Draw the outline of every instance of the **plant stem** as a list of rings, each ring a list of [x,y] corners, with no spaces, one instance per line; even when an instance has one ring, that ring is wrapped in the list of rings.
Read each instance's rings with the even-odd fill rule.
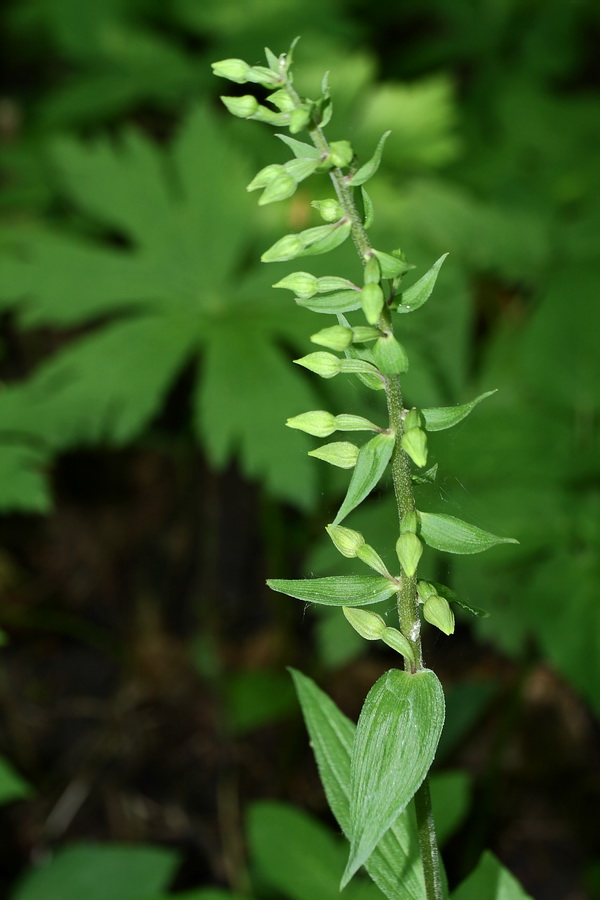
[[[386,380],[386,394],[390,425],[396,437],[391,467],[399,521],[406,512],[416,510],[409,458],[401,446],[403,432],[404,406],[399,376],[388,376]],[[444,900],[440,861],[428,779],[426,778],[414,797],[420,849],[425,881],[426,900]],[[414,665],[405,658],[405,668],[414,673],[424,668],[420,632],[420,618],[417,600],[417,575],[410,577],[403,573],[401,588],[398,592],[397,604],[400,628],[413,647],[415,659]],[[338,200],[351,224],[353,240],[362,263],[366,263],[373,249],[354,200],[353,191],[339,167],[329,172]],[[308,130],[315,147],[325,156],[330,152],[329,144],[321,127],[317,125]],[[385,307],[379,324],[389,332],[393,331],[389,312]],[[286,87],[298,106],[302,105],[301,99],[288,81]]]

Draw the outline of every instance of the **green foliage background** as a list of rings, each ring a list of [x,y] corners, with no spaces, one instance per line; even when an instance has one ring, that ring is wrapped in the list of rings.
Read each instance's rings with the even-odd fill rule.
[[[402,248],[420,273],[449,250],[432,302],[409,321],[407,395],[415,406],[462,403],[486,389],[500,390],[448,437],[430,439],[442,477],[429,493],[438,510],[519,539],[520,547],[457,560],[444,576],[469,601],[492,614],[469,625],[476,639],[527,666],[541,657],[578,692],[596,715],[600,712],[600,449],[598,440],[600,297],[599,72],[595,48],[600,29],[598,4],[557,0],[408,0],[385,9],[357,0],[255,0],[242,6],[237,0],[109,0],[83,5],[77,0],[19,0],[2,12],[4,97],[0,110],[0,301],[3,317],[3,384],[0,393],[0,505],[8,525],[51,515],[61,499],[55,472],[84,447],[108,458],[121,448],[158,446],[193,463],[198,446],[210,470],[225,470],[234,460],[246,480],[258,486],[267,557],[287,576],[291,566],[327,573],[333,561],[330,548],[314,537],[331,515],[345,480],[305,456],[312,442],[282,426],[286,417],[314,407],[377,416],[377,400],[335,380],[321,388],[288,362],[305,351],[315,318],[269,288],[288,267],[259,267],[259,255],[280,234],[311,222],[309,187],[290,204],[257,213],[244,188],[258,167],[286,156],[283,147],[252,123],[234,123],[220,111],[209,62],[234,55],[258,63],[265,43],[277,52],[301,33],[299,75],[308,93],[330,69],[334,111],[332,138],[351,138],[359,153],[368,154],[383,130],[393,129],[373,192],[376,245]],[[266,692],[259,676],[255,690],[237,676],[227,686],[229,727],[275,717],[290,706],[288,690],[274,677],[267,681],[274,707],[257,699]],[[362,652],[345,626],[326,615],[317,619],[317,665],[332,670]],[[374,500],[362,522],[370,543],[386,543],[387,504]],[[163,425],[175,392],[184,394],[184,411],[174,428]],[[343,247],[337,271],[355,272],[357,264]],[[199,671],[212,670],[200,640]],[[281,515],[292,521],[288,539],[279,530]],[[440,573],[440,560],[430,554],[431,577]],[[298,509],[309,523],[299,539]]]

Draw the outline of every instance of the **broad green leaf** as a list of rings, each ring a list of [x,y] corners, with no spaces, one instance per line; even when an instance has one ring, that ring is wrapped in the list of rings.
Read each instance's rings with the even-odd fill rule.
[[[480,859],[476,868],[458,888],[451,894],[451,900],[532,900],[511,873],[503,867],[492,853],[486,851]]]
[[[480,395],[472,401],[468,403],[451,407],[421,409],[420,412],[425,422],[426,431],[438,431],[450,428],[462,421],[475,407],[478,403],[497,392],[493,390],[484,393]]]
[[[436,282],[440,268],[449,253],[445,253],[434,264],[428,272],[419,279],[416,283],[406,290],[402,292],[399,304],[396,309],[400,313],[409,313],[421,307],[429,298],[432,292]]]
[[[178,861],[176,853],[161,848],[139,845],[82,844],[71,846],[57,852],[50,860],[28,872],[11,896],[12,900],[80,900],[84,897],[88,900],[138,900],[166,890]]]
[[[320,159],[321,153],[312,145],[297,140],[285,134],[277,134],[274,135],[284,142],[293,152],[296,158],[305,159],[303,158],[316,159]]]
[[[44,471],[48,461],[48,453],[40,448],[19,442],[11,435],[5,439],[0,430],[0,494],[0,510],[7,512],[16,511],[46,513],[51,509],[51,498]],[[2,398],[0,394],[0,420],[3,429],[10,430],[10,423],[2,419]]]
[[[29,784],[13,767],[4,757],[0,756],[0,804],[27,797],[31,795],[33,791]]]
[[[291,900],[339,900],[339,880],[344,867],[346,852],[345,842],[334,836],[318,821],[299,809],[280,803],[254,803],[248,815],[248,832],[251,855],[261,874],[269,885]],[[373,883],[357,881],[350,886],[345,895],[351,900],[381,900],[382,894]]]
[[[420,534],[428,545],[441,551],[458,554],[470,554],[482,552],[498,544],[511,543],[519,543],[516,539],[497,536],[452,516],[419,512]]]
[[[334,525],[340,524],[346,516],[364,500],[377,484],[381,478],[389,462],[394,448],[395,438],[393,434],[378,434],[361,447],[348,489],[346,496],[333,522]]]
[[[429,778],[432,805],[438,843],[442,845],[450,838],[462,822],[466,815],[469,807],[471,782],[468,774],[462,771],[445,771],[434,775]]]
[[[438,595],[445,598],[449,602],[454,603],[471,614],[477,617],[488,617],[489,613],[485,610],[471,605],[465,602],[458,594],[448,587],[440,583],[435,582],[431,582]]]
[[[267,584],[271,589],[306,602],[329,606],[363,606],[377,603],[388,598],[398,590],[398,586],[382,576],[329,576],[323,578],[292,580],[268,579]]]
[[[346,182],[352,186],[358,186],[362,185],[372,177],[378,170],[381,160],[384,144],[391,132],[387,130],[380,138],[373,156],[369,161],[358,169]]]
[[[335,704],[311,679],[292,669],[291,673],[293,677],[322,782],[331,809],[346,837],[350,835],[350,763],[355,730],[353,723],[343,715]],[[384,835],[366,863],[368,873],[389,900],[423,900],[425,889],[416,828],[411,809],[399,815]]]
[[[307,299],[299,298],[295,298],[298,305],[317,313],[332,314],[342,313],[356,310],[361,307],[361,299],[360,292],[352,290],[347,290],[334,293],[329,295],[317,296]]]
[[[350,825],[351,841],[350,855],[342,881],[342,888],[368,859],[387,830],[404,810],[422,783],[432,764],[444,722],[444,700],[441,684],[433,672],[424,671],[413,674],[393,668],[381,677],[369,691],[358,721],[352,752],[351,767]]]

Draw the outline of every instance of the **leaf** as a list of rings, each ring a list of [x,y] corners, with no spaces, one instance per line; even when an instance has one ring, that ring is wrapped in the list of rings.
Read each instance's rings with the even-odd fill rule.
[[[358,868],[366,862],[387,830],[409,803],[431,767],[444,722],[444,699],[441,685],[433,672],[424,671],[413,674],[393,669],[381,676],[368,693],[358,721],[352,752],[350,809],[351,831],[351,849],[341,886],[347,884]]]
[[[266,584],[273,590],[307,602],[328,606],[350,606],[357,607],[377,603],[388,598],[398,590],[398,585],[391,582],[386,578],[378,576],[328,576],[323,578],[291,580],[268,579]]]
[[[511,873],[503,867],[492,853],[486,851],[481,857],[476,868],[458,888],[451,894],[451,900],[505,900],[532,900]]]
[[[361,447],[345,498],[333,522],[334,526],[340,524],[350,511],[357,507],[373,489],[381,478],[389,462],[394,448],[395,438],[394,434],[378,434]]]
[[[460,554],[470,554],[482,552],[498,544],[511,543],[519,543],[516,539],[497,536],[452,516],[419,512],[420,534],[427,544],[436,549],[446,552]]]
[[[31,786],[13,767],[3,756],[0,756],[0,804],[1,804],[28,797],[33,793]]]
[[[463,601],[461,597],[448,587],[440,583],[435,582],[431,582],[438,595],[444,598],[449,602],[454,603],[471,614],[477,617],[488,617],[489,613],[485,610],[478,607],[472,606]]]
[[[462,771],[443,771],[445,772],[433,775],[430,779],[431,798],[437,838],[440,845],[446,842],[456,830],[465,818],[469,806],[471,782],[469,775]]]
[[[321,823],[303,811],[282,803],[262,802],[251,805],[248,820],[248,833],[252,857],[265,881],[272,887],[293,900],[339,900],[339,879],[344,867],[345,848],[341,841],[333,836]],[[350,886],[346,896],[351,900],[374,900],[383,896],[373,883],[358,882]]]
[[[48,862],[28,872],[11,896],[13,900],[78,900],[84,897],[88,900],[133,900],[164,891],[167,887],[178,861],[176,853],[160,848],[140,845],[130,846],[103,844],[80,844],[59,851]]]
[[[358,169],[351,177],[347,179],[347,183],[351,186],[357,186],[362,185],[372,177],[378,170],[381,160],[384,145],[386,140],[392,131],[386,131],[379,140],[374,154],[369,161]]]
[[[295,298],[298,305],[317,313],[334,314],[342,313],[356,310],[361,307],[361,293],[353,290],[346,290],[322,296],[315,296],[309,299]]]
[[[477,404],[495,393],[497,389],[486,392],[480,395],[472,401],[468,403],[451,407],[421,409],[420,412],[425,422],[425,429],[432,432],[444,430],[452,427],[457,424],[470,414]]]
[[[296,158],[305,159],[303,158],[316,159],[321,159],[321,152],[314,146],[304,142],[299,141],[285,134],[276,134],[275,136],[284,142],[293,152]]]
[[[268,274],[240,276],[237,266],[248,245],[250,209],[244,188],[248,176],[209,111],[199,106],[187,117],[170,148],[164,150],[134,130],[125,130],[115,138],[86,141],[63,139],[52,144],[52,158],[63,193],[83,217],[88,238],[41,228],[15,228],[11,237],[4,237],[0,265],[0,306],[14,309],[26,327],[84,326],[86,332],[44,362],[25,385],[0,392],[0,422],[4,431],[18,433],[19,440],[58,451],[100,440],[118,445],[131,440],[148,427],[183,368],[202,359],[202,369],[192,368],[195,429],[213,465],[224,465],[236,455],[248,477],[258,479],[273,493],[306,508],[316,495],[315,474],[308,460],[297,461],[301,438],[285,436],[281,423],[288,415],[291,396],[299,406],[314,406],[314,391],[283,359],[278,342],[297,343],[307,330],[302,313],[293,306],[284,318],[270,294]],[[48,502],[41,469],[23,490],[25,508],[46,509]],[[125,249],[102,237],[106,228],[122,237]],[[283,471],[292,462],[294,472]]]
[[[51,508],[51,498],[44,471],[48,456],[46,451],[20,442],[12,436],[6,438],[0,433],[0,468],[0,509],[4,512],[28,512],[47,513]],[[2,398],[0,394],[0,420],[5,428],[8,423],[1,418]]]
[[[409,313],[421,307],[429,298],[436,283],[439,271],[448,253],[445,253],[437,260],[428,272],[419,279],[416,283],[406,290],[402,292],[399,304],[396,309],[400,313]]]
[[[345,835],[350,835],[350,763],[355,727],[349,719],[343,715],[332,700],[309,678],[295,670],[291,670],[324,789],[331,809]],[[366,863],[368,873],[389,900],[423,900],[425,890],[416,825],[410,812],[406,811],[398,816]]]

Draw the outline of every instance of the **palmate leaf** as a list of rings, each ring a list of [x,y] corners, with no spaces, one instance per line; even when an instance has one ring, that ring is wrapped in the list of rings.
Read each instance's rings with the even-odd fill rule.
[[[184,366],[201,359],[193,399],[193,423],[212,463],[222,466],[236,453],[247,475],[259,479],[273,493],[306,508],[315,496],[315,469],[297,447],[305,438],[281,427],[291,407],[306,408],[316,405],[310,384],[287,364],[277,344],[280,337],[298,346],[307,329],[302,311],[291,304],[282,317],[280,299],[270,296],[270,274],[240,276],[235,269],[248,241],[247,174],[207,110],[198,107],[188,116],[168,152],[159,151],[153,143],[135,131],[126,131],[114,142],[102,138],[87,143],[65,138],[54,145],[52,155],[59,182],[74,205],[97,225],[123,237],[125,250],[99,238],[93,239],[42,229],[23,229],[3,239],[0,260],[0,307],[15,308],[24,327],[88,325],[112,317],[41,365],[27,384],[7,388],[0,396],[0,429],[55,451],[99,440],[120,444],[138,436],[158,412],[169,389]]]

